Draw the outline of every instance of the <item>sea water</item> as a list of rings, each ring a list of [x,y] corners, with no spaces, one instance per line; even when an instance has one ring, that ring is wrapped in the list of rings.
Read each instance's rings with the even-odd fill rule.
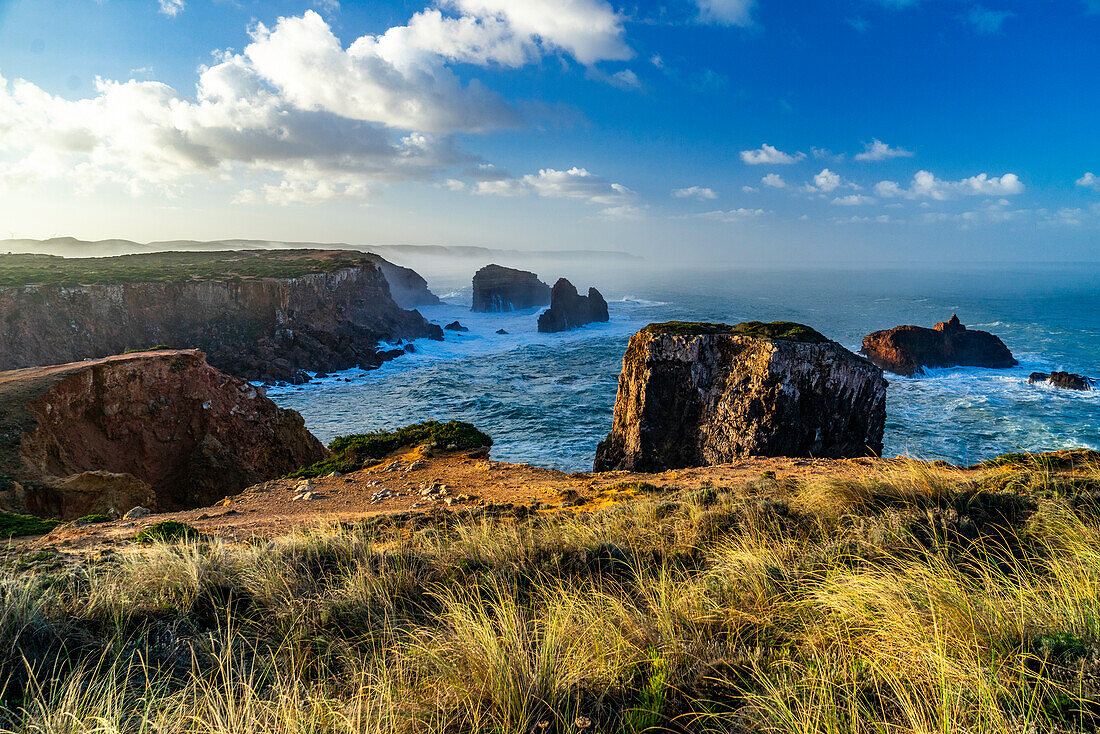
[[[1031,371],[1064,370],[1100,378],[1100,265],[974,267],[962,269],[784,270],[633,268],[569,276],[582,293],[594,283],[608,300],[611,321],[560,334],[538,334],[536,324],[539,309],[497,314],[470,313],[470,273],[423,273],[445,304],[419,309],[426,318],[441,325],[457,320],[470,329],[464,333],[445,331],[445,342],[416,341],[416,351],[372,371],[348,370],[303,386],[268,389],[277,404],[300,411],[308,427],[325,443],[338,435],[398,427],[427,419],[470,421],[494,437],[493,458],[573,471],[590,469],[596,446],[610,428],[622,356],[630,336],[647,323],[672,320],[700,320],[724,322],[790,320],[807,324],[854,351],[868,332],[901,324],[932,325],[957,313],[966,326],[998,334],[1021,363],[1013,369],[948,368],[931,370],[914,379],[889,374],[885,453],[969,464],[1011,451],[1087,447],[1100,449],[1100,391],[1076,392],[1027,383]],[[557,273],[539,273],[552,282]]]

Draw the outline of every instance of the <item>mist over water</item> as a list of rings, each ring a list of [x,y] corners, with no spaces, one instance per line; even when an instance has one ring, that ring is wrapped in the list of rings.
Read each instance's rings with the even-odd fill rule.
[[[446,272],[410,261],[447,304],[420,309],[427,318],[443,325],[456,319],[471,329],[465,334],[446,333],[446,342],[418,341],[415,352],[368,373],[352,370],[305,386],[269,389],[269,395],[280,405],[301,411],[309,428],[326,442],[338,435],[398,427],[429,418],[470,420],[494,437],[493,458],[576,471],[590,469],[596,445],[609,430],[623,352],[630,336],[647,323],[677,319],[734,322],[748,320],[804,322],[855,351],[866,333],[900,324],[932,325],[957,313],[968,327],[989,330],[1002,338],[1022,364],[1010,370],[959,368],[933,370],[918,379],[889,375],[885,453],[969,464],[1009,451],[1054,449],[1077,446],[1100,448],[1100,391],[1081,393],[1027,384],[1030,372],[1060,369],[1100,377],[1100,269],[1097,265],[935,270],[649,270],[631,265],[596,272],[586,266],[541,264],[537,271],[548,283],[565,274],[582,291],[595,284],[610,302],[611,322],[561,334],[537,334],[537,309],[509,314],[471,314],[470,270]]]

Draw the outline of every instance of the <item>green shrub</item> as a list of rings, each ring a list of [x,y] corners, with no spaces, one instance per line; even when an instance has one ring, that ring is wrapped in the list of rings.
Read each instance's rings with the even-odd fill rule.
[[[649,324],[642,330],[648,333],[690,336],[714,334],[727,334],[806,343],[821,343],[829,340],[812,328],[795,322],[781,321],[766,323],[758,321],[752,321],[731,325],[717,323],[674,321],[670,322]]]
[[[439,449],[468,450],[492,445],[492,439],[469,423],[457,421],[445,422],[429,421],[404,427],[395,431],[381,431],[337,437],[329,446],[332,455],[328,458],[290,474],[289,478],[309,478],[323,476],[336,471],[345,473],[359,470],[365,461],[381,459],[400,448],[424,446]]]
[[[8,513],[0,513],[0,537],[7,538],[41,535],[48,533],[60,523],[56,520],[48,520],[28,515]]]
[[[85,524],[95,524],[109,522],[113,519],[111,516],[103,514],[90,514],[80,518],[75,522]]]
[[[126,350],[121,354],[133,354],[147,352],[166,350],[173,349],[170,346],[162,344],[145,348],[138,348]]]
[[[157,523],[140,532],[133,540],[138,543],[171,542],[191,540],[199,538],[201,534],[197,529],[187,524],[172,520]]]

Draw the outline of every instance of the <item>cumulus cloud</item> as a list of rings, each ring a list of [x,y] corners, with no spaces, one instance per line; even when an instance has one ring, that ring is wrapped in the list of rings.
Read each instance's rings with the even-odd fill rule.
[[[159,12],[170,17],[175,17],[185,9],[185,0],[159,0]]]
[[[799,152],[794,154],[789,154],[779,150],[772,146],[764,143],[761,148],[754,150],[747,150],[741,151],[740,156],[743,162],[750,165],[775,164],[783,165],[796,163],[802,160],[806,157],[804,153]]]
[[[565,170],[546,168],[518,179],[503,172],[499,175],[494,174],[490,180],[482,180],[477,183],[476,193],[484,195],[509,196],[522,196],[533,195],[546,198],[578,200],[588,204],[606,207],[601,213],[612,217],[625,218],[629,207],[635,207],[637,194],[625,186],[607,180],[578,166]]]
[[[755,5],[755,0],[696,0],[700,20],[704,22],[735,26],[747,26],[753,24],[751,15]]]
[[[1076,180],[1076,186],[1084,188],[1089,188],[1100,191],[1100,178],[1091,172],[1087,172],[1080,178]]]
[[[1025,187],[1016,174],[1007,173],[999,177],[992,177],[985,173],[957,181],[945,181],[934,176],[931,172],[923,170],[915,174],[909,187],[905,188],[893,181],[881,181],[874,187],[875,193],[882,198],[897,198],[947,200],[961,196],[973,196],[977,195],[994,196],[1016,195],[1024,191]]]
[[[761,183],[766,186],[773,188],[787,188],[788,184],[782,177],[782,176],[776,173],[770,173],[761,178]]]
[[[845,181],[839,174],[826,168],[814,176],[812,182],[801,187],[802,192],[812,194],[826,194],[835,191],[840,188],[860,189],[860,187],[853,183]]]
[[[845,206],[857,206],[874,204],[877,200],[873,197],[857,194],[852,194],[835,198],[830,202],[834,205]]]
[[[693,216],[697,218],[706,219],[730,223],[750,220],[759,218],[764,216],[769,213],[762,209],[739,208],[730,210],[716,210],[694,215]]]
[[[1002,10],[993,10],[980,6],[974,6],[967,15],[967,19],[977,32],[984,35],[993,35],[1001,32],[1005,21],[1014,16],[1014,12]]]
[[[905,149],[892,147],[876,138],[870,143],[865,143],[864,151],[854,156],[857,161],[867,161],[878,162],[896,158],[904,158],[913,157],[914,153]]]
[[[42,179],[66,179],[87,190],[107,182],[127,186],[134,193],[173,186],[196,174],[228,179],[244,172],[253,179],[239,201],[310,202],[368,198],[377,185],[395,181],[436,180],[450,167],[475,164],[477,159],[458,148],[454,133],[478,133],[518,126],[523,120],[516,109],[477,80],[463,81],[448,66],[451,62],[517,67],[546,54],[568,54],[584,64],[630,58],[620,16],[603,0],[448,0],[414,15],[406,25],[358,38],[346,48],[318,12],[308,10],[299,16],[281,18],[271,27],[256,23],[242,52],[218,54],[215,64],[202,69],[193,94],[187,95],[161,82],[96,80],[94,97],[72,100],[53,95],[29,81],[0,79],[0,186],[24,185]],[[168,13],[183,10],[184,0],[160,0]],[[606,195],[620,204],[621,191]],[[324,2],[330,12],[337,3]]]
[[[690,187],[674,189],[671,193],[674,197],[683,199],[688,198],[693,198],[702,201],[709,200],[713,200],[717,198],[717,194],[709,187],[692,186]]]

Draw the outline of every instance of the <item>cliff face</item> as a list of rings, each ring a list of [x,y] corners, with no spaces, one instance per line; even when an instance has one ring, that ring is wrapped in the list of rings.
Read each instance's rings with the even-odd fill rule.
[[[609,318],[607,303],[597,289],[590,288],[587,296],[580,296],[576,288],[566,278],[561,278],[555,284],[551,292],[551,307],[538,318],[538,332],[551,333],[574,329],[589,323],[598,322],[607,322]]]
[[[296,412],[280,409],[265,396],[262,389],[210,367],[201,352],[189,350],[152,352],[56,366],[0,373],[0,468],[10,483],[0,502],[8,508],[69,519],[91,512],[125,511],[150,502],[161,511],[206,506],[261,481],[283,475],[322,458],[326,452]]]
[[[623,362],[611,433],[598,447],[594,467],[596,471],[618,470],[652,471],[730,462],[745,456],[780,456],[833,458],[880,454],[885,420],[886,383],[880,369],[806,327],[792,324],[761,324],[754,322],[731,327],[719,324],[655,324],[631,337]]]
[[[535,273],[491,264],[477,271],[473,277],[472,312],[508,312],[546,305],[550,303],[551,294],[550,287],[539,279]]]
[[[252,380],[296,380],[301,370],[322,371],[378,366],[384,359],[376,350],[378,340],[443,338],[439,326],[428,323],[418,312],[401,309],[392,299],[387,281],[377,266],[366,262],[355,266],[288,277],[253,277],[164,282],[130,282],[117,284],[8,286],[0,288],[0,369],[62,363],[160,345],[204,350],[213,366]]]
[[[403,309],[411,309],[420,306],[440,305],[441,301],[436,295],[429,290],[426,280],[415,271],[409,268],[400,266],[368,253],[382,272],[388,284],[391,296],[395,303]]]
[[[969,366],[995,368],[1008,368],[1018,364],[1005,344],[996,336],[984,331],[967,329],[954,314],[949,321],[936,324],[932,329],[908,325],[875,332],[864,338],[861,352],[882,369],[905,376],[920,375],[925,367]]]

